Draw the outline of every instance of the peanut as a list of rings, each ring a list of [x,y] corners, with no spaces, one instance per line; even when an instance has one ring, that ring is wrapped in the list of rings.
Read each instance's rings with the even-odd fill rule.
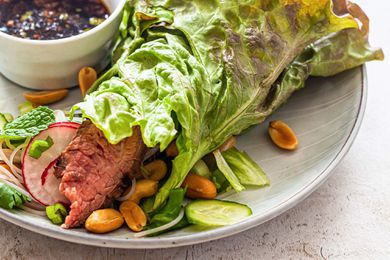
[[[144,198],[150,197],[156,194],[158,189],[158,182],[154,180],[144,179],[136,182],[135,190],[128,200],[126,201],[132,201],[136,203],[137,204],[139,204],[140,200]],[[130,191],[129,190],[124,193],[126,194]],[[131,187],[128,188],[131,189]]]
[[[101,209],[93,212],[88,218],[85,223],[85,228],[89,231],[93,233],[101,234],[110,232],[115,230],[119,228],[123,225],[124,221],[123,217],[122,217],[121,213],[116,210],[112,209]]]
[[[148,173],[149,176],[148,176],[150,180],[159,181],[165,177],[167,173],[168,169],[166,164],[164,161],[160,160],[156,160],[144,166],[144,168]]]
[[[187,187],[187,190],[186,195],[188,198],[197,199],[212,199],[216,197],[217,195],[217,189],[214,183],[208,179],[204,177],[191,173],[189,173],[185,179],[182,185],[182,187]]]
[[[97,79],[97,72],[91,67],[84,67],[79,71],[78,78],[79,84],[81,92],[83,97],[85,97],[88,91]]]
[[[235,137],[233,136],[231,137],[223,144],[222,145],[219,149],[222,153],[223,152],[229,150],[229,149],[234,147],[234,145],[235,147],[237,142]]]
[[[165,150],[166,156],[171,157],[175,157],[179,154],[178,149],[176,143],[176,141],[173,141],[167,148],[167,149]]]
[[[39,105],[47,105],[53,103],[54,103],[63,99],[67,96],[69,91],[66,89],[60,89],[58,90],[49,91],[31,92],[27,92],[23,94],[26,100],[34,104]]]
[[[299,142],[295,134],[291,128],[285,123],[281,121],[271,121],[269,125],[268,131],[271,138],[274,143],[280,148],[287,150],[295,150],[297,147]]]
[[[136,232],[140,232],[147,223],[147,218],[141,207],[136,204],[135,202],[131,201],[126,201],[120,204],[120,211],[125,220],[125,221],[127,225],[132,231]]]

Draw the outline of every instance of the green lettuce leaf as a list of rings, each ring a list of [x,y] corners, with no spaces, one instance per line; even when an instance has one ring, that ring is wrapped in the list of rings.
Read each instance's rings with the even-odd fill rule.
[[[1,182],[0,183],[0,207],[6,209],[13,209],[22,205],[26,202],[27,202],[32,200],[28,197],[19,192],[15,189],[8,185]]]
[[[247,185],[262,186],[269,185],[270,181],[264,172],[249,156],[246,152],[240,151],[234,147],[222,153],[223,157],[231,169],[237,177],[242,185]]]
[[[47,129],[49,125],[55,122],[55,118],[53,110],[52,110],[47,107],[41,106],[17,118],[13,121],[6,124],[0,132],[0,140],[4,139],[9,140],[13,140],[18,141],[33,137],[43,130]]]
[[[218,169],[215,169],[212,174],[212,178],[211,178],[215,185],[216,185],[218,193],[225,192],[231,190],[232,188],[229,182],[225,177],[223,173]]]
[[[350,12],[359,19],[362,25],[360,29],[348,29],[335,33],[329,35],[308,46],[301,55],[300,55],[287,67],[274,85],[273,90],[274,94],[265,111],[265,115],[269,115],[285,102],[292,93],[304,87],[306,79],[310,76],[319,76],[323,77],[332,76],[346,70],[357,67],[367,62],[375,60],[384,60],[384,55],[381,49],[371,47],[368,40],[369,26],[369,19],[361,9],[355,4],[349,3],[350,7],[344,10],[339,10],[340,14]]]
[[[108,140],[114,144],[132,135],[132,126],[139,125],[146,145],[152,147],[159,144],[163,151],[176,136],[179,155],[174,159],[172,175],[157,194],[154,207],[158,208],[166,199],[171,190],[180,186],[182,182],[195,163],[205,155],[213,151],[233,135],[239,134],[250,126],[262,122],[269,114],[269,99],[274,96],[274,83],[287,66],[310,44],[332,33],[349,28],[357,28],[358,24],[351,15],[337,16],[332,12],[332,2],[328,0],[307,1],[303,0],[247,0],[205,1],[201,0],[187,1],[140,1],[129,1],[127,30],[121,25],[122,42],[118,44],[116,64],[94,85],[94,91],[87,96],[84,102],[76,105],[73,110],[80,108],[84,117],[91,119],[94,124],[103,131]],[[285,101],[289,95],[281,93],[280,97]]]
[[[360,20],[361,26],[359,29],[349,29],[338,32],[324,38],[310,46],[309,49],[313,54],[310,60],[310,68],[312,76],[331,76],[341,72],[361,65],[366,62],[374,60],[384,60],[384,54],[381,49],[371,47],[369,43],[369,19],[360,7],[354,3],[348,2],[347,6],[341,5],[340,6],[337,11],[339,14],[350,13]]]
[[[151,217],[150,224],[144,228],[147,230],[156,228],[162,226],[171,222],[176,219],[179,215],[185,196],[186,190],[182,188],[177,188],[179,189],[174,189],[170,191],[169,197],[165,206],[160,209]],[[153,236],[159,235],[159,234],[163,233],[182,228],[189,225],[189,224],[185,216],[176,225],[167,230],[157,233],[153,234]]]
[[[204,177],[208,179],[210,179],[212,174],[206,163],[202,160],[197,161],[191,170],[194,174]]]
[[[245,188],[241,183],[237,176],[236,177],[236,172],[234,172],[221,153],[219,149],[218,149],[213,152],[217,165],[218,168],[230,184],[234,189],[235,191],[239,192],[245,190]]]

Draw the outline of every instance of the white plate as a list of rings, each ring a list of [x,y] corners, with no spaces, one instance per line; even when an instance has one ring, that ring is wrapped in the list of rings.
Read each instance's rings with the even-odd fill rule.
[[[97,235],[86,232],[82,229],[64,230],[52,224],[47,219],[18,210],[12,212],[0,209],[0,217],[15,224],[35,232],[59,239],[82,244],[120,248],[162,248],[194,244],[217,239],[235,234],[261,224],[282,213],[307,197],[327,179],[332,171],[348,151],[359,129],[365,108],[367,91],[365,68],[361,67],[341,74],[331,78],[314,78],[309,80],[305,89],[298,92],[275,114],[270,119],[280,119],[285,121],[294,129],[300,140],[300,148],[294,152],[285,152],[277,148],[272,144],[267,135],[267,129],[268,121],[250,131],[239,138],[239,148],[245,150],[258,162],[271,179],[271,186],[267,188],[247,190],[239,194],[232,193],[221,195],[225,199],[232,200],[247,204],[253,209],[253,216],[242,222],[235,225],[208,230],[191,227],[157,237],[137,239],[132,238],[132,234],[125,228],[106,235]],[[0,111],[16,113],[18,104],[23,101],[21,93],[26,90],[16,86],[0,76]],[[56,107],[68,107],[81,97],[76,88],[67,99]]]

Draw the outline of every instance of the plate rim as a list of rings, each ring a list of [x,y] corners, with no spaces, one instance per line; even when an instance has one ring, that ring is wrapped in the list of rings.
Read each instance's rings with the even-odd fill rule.
[[[368,87],[367,70],[365,64],[360,67],[361,78],[360,83],[361,93],[359,106],[356,118],[352,129],[342,147],[332,160],[320,174],[311,182],[297,191],[287,199],[271,208],[264,214],[260,216],[254,216],[243,221],[234,226],[228,226],[183,236],[178,239],[174,237],[154,238],[144,238],[138,239],[107,237],[103,236],[99,237],[90,237],[82,233],[75,233],[69,230],[60,230],[53,228],[43,228],[38,224],[28,222],[23,219],[23,216],[15,215],[10,211],[0,209],[0,218],[18,226],[39,234],[64,241],[85,245],[113,248],[128,249],[149,249],[168,248],[192,245],[211,241],[223,238],[237,234],[260,225],[268,221],[294,207],[308,197],[326,181],[331,175],[336,167],[343,159],[350,149],[360,129],[364,116],[365,110],[367,105]]]

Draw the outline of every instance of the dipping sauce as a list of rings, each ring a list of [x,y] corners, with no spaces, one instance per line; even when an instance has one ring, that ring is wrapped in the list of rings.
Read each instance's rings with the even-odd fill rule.
[[[39,40],[51,40],[65,38],[80,34],[94,28],[108,18],[109,14],[108,10],[100,0],[0,0],[0,31],[20,38]]]

